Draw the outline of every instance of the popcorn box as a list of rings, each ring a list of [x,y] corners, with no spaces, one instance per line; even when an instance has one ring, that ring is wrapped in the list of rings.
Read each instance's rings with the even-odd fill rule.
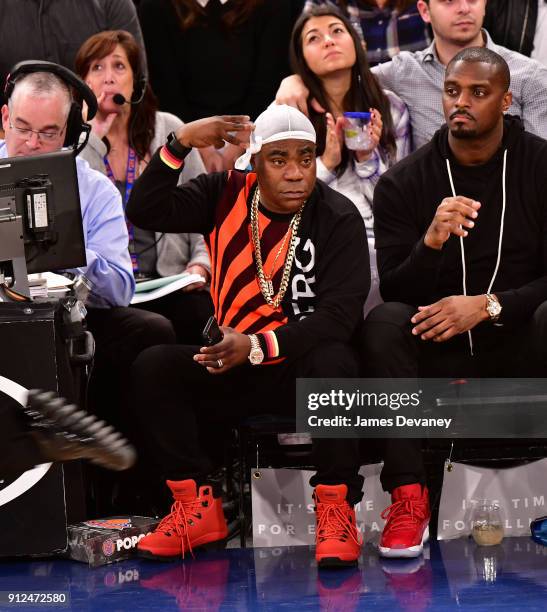
[[[136,556],[136,545],[146,535],[152,532],[159,523],[159,519],[155,518],[138,516],[118,516],[101,519],[96,519],[68,526],[68,547],[67,554],[68,558],[86,563],[93,567],[97,567],[127,559]]]

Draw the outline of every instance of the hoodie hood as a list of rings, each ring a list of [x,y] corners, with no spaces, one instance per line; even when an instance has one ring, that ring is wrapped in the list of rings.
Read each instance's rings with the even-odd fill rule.
[[[524,126],[520,118],[516,116],[506,114],[504,117],[504,133],[502,141],[502,149],[511,149],[515,143],[522,135],[524,131]],[[448,143],[448,128],[445,123],[434,135],[432,141],[435,151],[444,159],[450,158],[450,151]]]

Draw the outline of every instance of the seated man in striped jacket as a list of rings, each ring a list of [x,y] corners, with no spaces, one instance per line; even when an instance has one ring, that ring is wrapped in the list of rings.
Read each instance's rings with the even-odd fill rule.
[[[316,179],[314,127],[302,113],[288,106],[272,106],[257,119],[249,147],[237,166],[245,168],[251,163],[253,172],[232,171],[201,176],[177,187],[177,178],[190,148],[234,142],[252,129],[247,117],[213,117],[185,124],[152,159],[134,187],[127,209],[128,217],[140,227],[169,232],[203,232],[211,254],[211,292],[223,339],[212,347],[168,346],[145,350],[133,365],[134,406],[148,434],[150,462],[155,462],[173,493],[175,503],[156,531],[139,542],[140,554],[154,558],[176,558],[195,548],[225,539],[227,532],[218,486],[210,476],[219,466],[218,449],[228,427],[249,414],[294,414],[296,377],[357,377],[358,365],[349,342],[361,318],[363,305],[371,284],[366,235],[359,213],[351,202]],[[361,550],[353,506],[361,499],[362,482],[357,440],[318,439],[314,441],[314,462],[318,469],[312,480],[317,518],[317,559],[320,565],[356,564]]]

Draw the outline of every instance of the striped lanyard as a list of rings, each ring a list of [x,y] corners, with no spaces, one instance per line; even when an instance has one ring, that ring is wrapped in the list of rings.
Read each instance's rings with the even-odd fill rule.
[[[124,196],[123,203],[124,213],[136,178],[137,158],[136,152],[132,147],[128,147],[128,153]],[[139,272],[138,254],[135,250],[134,231],[134,225],[126,218],[126,223],[129,236],[129,251],[132,263],[133,271],[135,273]],[[115,178],[106,155],[104,161],[108,178],[115,184]]]

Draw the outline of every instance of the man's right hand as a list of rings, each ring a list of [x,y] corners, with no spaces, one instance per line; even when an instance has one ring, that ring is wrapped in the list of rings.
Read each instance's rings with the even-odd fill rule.
[[[185,124],[178,129],[176,133],[177,138],[181,145],[188,148],[194,147],[199,148],[207,147],[211,145],[218,149],[222,148],[226,142],[243,147],[249,141],[250,135],[254,127],[249,116],[232,116],[226,115],[205,118]]]
[[[480,202],[461,196],[445,198],[438,207],[434,218],[426,233],[424,240],[425,245],[436,250],[441,250],[444,244],[449,238],[451,234],[458,236],[466,237],[469,234],[466,228],[470,229],[474,227],[474,221],[478,215],[478,210],[481,206]]]
[[[309,91],[304,84],[300,76],[294,74],[286,77],[282,80],[276,95],[276,104],[285,104],[296,108],[307,116],[308,116],[308,107],[307,103],[309,94]]]

